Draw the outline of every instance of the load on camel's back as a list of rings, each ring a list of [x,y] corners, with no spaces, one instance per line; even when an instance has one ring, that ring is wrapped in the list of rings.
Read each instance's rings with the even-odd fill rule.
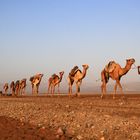
[[[77,71],[78,70],[79,70],[78,66],[74,66],[72,70],[70,71],[69,76],[73,77]]]
[[[106,82],[108,82],[109,78],[109,73],[113,72],[116,67],[117,63],[114,61],[110,61],[105,67],[105,72]]]

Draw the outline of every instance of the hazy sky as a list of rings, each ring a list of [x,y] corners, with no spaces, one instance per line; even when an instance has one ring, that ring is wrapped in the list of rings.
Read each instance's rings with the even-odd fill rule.
[[[140,65],[140,0],[0,0],[0,83],[9,82],[13,80],[21,79],[25,77],[28,78],[36,73],[44,73],[44,81],[46,82],[49,76],[54,73],[58,73],[61,69],[65,71],[65,77],[64,82],[71,68],[75,65],[79,65],[80,69],[82,64],[89,64],[90,68],[83,84],[88,85],[92,85],[96,84],[96,79],[100,78],[100,73],[109,60],[114,60],[124,67],[125,63],[125,59],[132,57],[136,59],[136,65]],[[140,77],[135,70],[131,70],[122,80],[122,82],[128,82],[133,81],[140,82]]]

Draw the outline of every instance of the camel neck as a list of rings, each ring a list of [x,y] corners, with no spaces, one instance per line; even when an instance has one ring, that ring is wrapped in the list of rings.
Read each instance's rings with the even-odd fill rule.
[[[86,71],[87,71],[84,67],[83,69],[83,74],[82,78],[84,78],[86,75]]]
[[[62,79],[63,75],[60,75],[60,82]]]
[[[126,66],[122,69],[123,71],[122,75],[126,74],[131,68],[132,64],[126,64]]]

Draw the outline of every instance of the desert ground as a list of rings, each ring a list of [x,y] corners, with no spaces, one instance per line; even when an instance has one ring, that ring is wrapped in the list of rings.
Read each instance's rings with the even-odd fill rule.
[[[24,96],[20,97],[2,96],[0,98],[0,139],[3,140],[66,140],[140,140],[140,94],[135,94],[131,93],[125,95],[124,99],[121,95],[117,95],[115,100],[112,99],[112,95],[108,95],[103,99],[100,98],[100,95],[94,93],[90,95],[85,94],[78,98],[74,96],[70,98],[67,96],[62,95],[60,96],[54,96],[52,97],[45,94],[41,96]]]

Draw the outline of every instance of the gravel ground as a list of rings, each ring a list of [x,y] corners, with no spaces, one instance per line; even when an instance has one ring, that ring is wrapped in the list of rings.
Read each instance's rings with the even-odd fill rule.
[[[125,95],[125,99],[119,96],[114,100],[108,95],[105,99],[101,99],[98,95],[84,95],[79,98],[75,97],[70,98],[66,96],[57,97],[59,96],[52,97],[46,96],[41,96],[35,97],[31,96],[21,97],[0,97],[0,139],[15,140],[70,140],[140,140],[140,95]]]

